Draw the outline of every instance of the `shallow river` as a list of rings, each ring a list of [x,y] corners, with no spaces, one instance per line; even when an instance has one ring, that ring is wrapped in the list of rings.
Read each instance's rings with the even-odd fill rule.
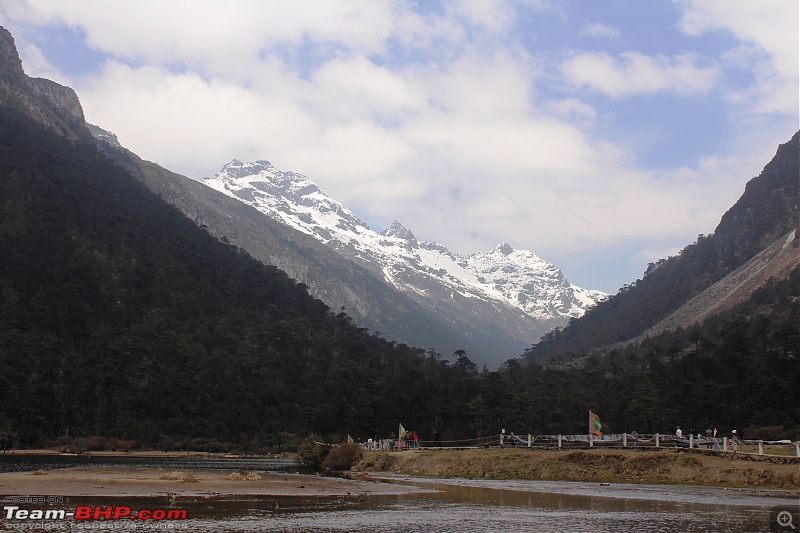
[[[775,521],[775,504],[797,515],[797,500],[778,498],[759,499],[747,496],[732,504],[726,504],[727,494],[717,494],[717,503],[668,501],[502,489],[493,484],[489,486],[462,486],[409,479],[409,484],[436,490],[420,494],[393,496],[374,496],[347,500],[342,498],[309,500],[285,498],[220,503],[198,509],[186,525],[189,530],[266,531],[363,531],[474,532],[621,531],[698,531],[770,531],[770,520]],[[659,487],[665,491],[693,490],[689,488]],[[708,501],[709,493],[700,498]]]
[[[389,476],[381,481],[422,487],[427,491],[401,495],[356,495],[345,497],[319,497],[188,498],[170,502],[168,506],[187,510],[187,520],[152,522],[93,522],[94,531],[254,531],[314,532],[318,531],[407,532],[472,532],[625,531],[698,531],[799,531],[800,525],[800,503],[796,495],[786,491],[754,491],[654,485],[603,485],[591,483],[517,481],[510,482],[453,480],[443,483],[437,480]],[[126,498],[118,504],[141,508],[166,507],[164,498]],[[70,503],[114,505],[113,498],[103,498],[102,502],[93,502],[91,498],[73,498]],[[259,470],[276,470],[297,465],[284,462],[257,465]],[[69,522],[62,527],[51,531],[70,531]],[[781,523],[776,522],[777,513],[785,510]],[[241,467],[246,465],[226,462],[225,467]],[[180,467],[185,461],[180,459],[169,466]],[[32,522],[26,530],[37,530]]]

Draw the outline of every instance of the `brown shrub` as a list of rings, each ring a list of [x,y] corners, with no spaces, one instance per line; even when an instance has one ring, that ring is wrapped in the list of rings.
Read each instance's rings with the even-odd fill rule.
[[[227,476],[227,480],[248,481],[255,481],[263,479],[261,475],[255,472],[249,472],[242,470],[238,470],[240,471],[234,472]]]
[[[331,449],[329,453],[322,463],[323,467],[334,470],[350,470],[354,465],[360,461],[363,455],[363,449],[357,444],[345,443]]]
[[[164,480],[177,481],[187,483],[195,483],[200,482],[194,475],[182,472],[176,471],[172,472],[167,474],[162,475],[159,479]]]

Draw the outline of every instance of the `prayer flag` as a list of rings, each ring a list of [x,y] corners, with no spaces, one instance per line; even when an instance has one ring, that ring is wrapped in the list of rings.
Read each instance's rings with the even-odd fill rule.
[[[602,424],[600,420],[599,416],[590,410],[589,413],[589,433],[596,435],[602,435],[603,433],[601,432]]]

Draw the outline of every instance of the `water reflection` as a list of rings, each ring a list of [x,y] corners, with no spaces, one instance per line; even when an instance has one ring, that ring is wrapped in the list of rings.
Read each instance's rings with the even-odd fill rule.
[[[378,532],[401,531],[472,531],[476,532],[581,531],[766,531],[769,518],[768,510],[665,504],[656,502],[608,501],[604,498],[581,497],[581,502],[565,494],[552,497],[512,494],[498,495],[495,490],[473,489],[464,500],[464,490],[412,496],[374,496],[360,502],[341,500],[314,501],[284,509],[280,500],[253,502],[240,508],[240,513],[227,514],[232,508],[227,508],[225,517],[217,515],[198,516],[187,523],[189,529],[206,530],[220,528],[230,531],[360,531]]]
[[[657,532],[690,531],[767,531],[770,511],[764,508],[635,500],[563,494],[533,493],[509,490],[439,485],[440,491],[401,495],[365,495],[338,497],[233,497],[208,499],[201,497],[180,498],[171,501],[164,498],[70,498],[70,505],[129,505],[135,509],[172,507],[187,510],[188,520],[161,524],[137,522],[123,529],[140,531],[167,528],[177,531],[288,532],[351,532],[510,532],[519,533],[537,531],[653,531]],[[109,523],[107,530],[119,529],[119,523]],[[103,523],[93,523],[102,530]]]

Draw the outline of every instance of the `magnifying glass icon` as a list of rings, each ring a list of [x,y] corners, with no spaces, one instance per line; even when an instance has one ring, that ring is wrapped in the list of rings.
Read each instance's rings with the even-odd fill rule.
[[[797,529],[793,524],[793,518],[792,514],[788,511],[782,511],[777,514],[777,522],[780,527],[789,527],[793,530]]]

